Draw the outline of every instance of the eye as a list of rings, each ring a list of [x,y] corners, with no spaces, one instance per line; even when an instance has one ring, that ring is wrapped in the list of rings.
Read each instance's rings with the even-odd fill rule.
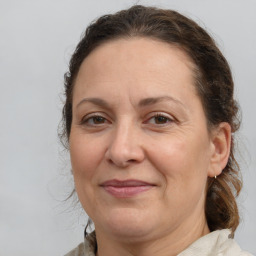
[[[81,124],[83,125],[94,126],[98,126],[104,124],[108,122],[107,119],[100,115],[89,115],[91,116],[86,116],[82,119]]]
[[[157,125],[163,125],[173,122],[173,119],[170,117],[166,115],[161,113],[158,113],[156,114],[149,119],[148,118],[147,123]]]

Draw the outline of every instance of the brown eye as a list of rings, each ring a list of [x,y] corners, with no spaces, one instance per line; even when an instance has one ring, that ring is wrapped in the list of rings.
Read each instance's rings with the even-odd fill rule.
[[[163,116],[158,116],[154,117],[155,119],[155,123],[158,124],[163,124],[169,121],[168,118],[167,118]]]
[[[149,124],[158,125],[164,125],[172,122],[174,120],[168,116],[164,116],[166,115],[159,113],[161,114],[157,114],[153,116],[147,121]]]
[[[92,120],[94,124],[101,124],[105,122],[105,118],[104,118],[100,116],[94,116],[96,117],[92,117]]]
[[[94,115],[94,116],[85,117],[82,121],[81,124],[89,126],[95,126],[105,124],[107,121],[107,119],[103,117],[98,115]]]

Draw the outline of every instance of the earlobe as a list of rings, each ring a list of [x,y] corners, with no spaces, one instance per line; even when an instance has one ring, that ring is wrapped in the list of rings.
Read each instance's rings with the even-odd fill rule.
[[[230,153],[231,141],[231,128],[229,124],[225,122],[221,122],[212,132],[212,144],[213,148],[211,158],[211,168],[209,169],[208,176],[210,177],[214,177],[220,175],[222,171],[225,167],[227,164],[229,157]]]

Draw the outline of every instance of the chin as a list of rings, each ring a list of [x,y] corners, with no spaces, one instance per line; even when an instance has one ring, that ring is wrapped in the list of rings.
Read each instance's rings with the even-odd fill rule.
[[[108,233],[110,233],[117,238],[122,240],[129,241],[135,241],[144,240],[151,234],[154,229],[155,218],[153,222],[153,216],[147,215],[144,211],[143,215],[139,210],[129,209],[125,209],[114,209],[111,213],[107,214],[104,223],[100,224],[102,225]],[[96,228],[97,230],[97,223]]]

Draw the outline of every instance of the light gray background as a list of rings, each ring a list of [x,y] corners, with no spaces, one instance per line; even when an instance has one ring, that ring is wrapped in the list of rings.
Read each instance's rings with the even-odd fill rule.
[[[61,94],[63,90],[63,75],[66,70],[70,56],[82,33],[89,22],[100,15],[131,6],[136,1],[104,0],[0,0],[0,141],[0,256],[7,256],[51,256],[62,255],[82,241],[85,219],[78,206],[62,202],[72,188],[72,178],[69,172],[69,162],[58,141],[57,128],[61,115]],[[214,36],[231,65],[236,85],[236,94],[242,108],[243,122],[239,136],[244,180],[244,189],[239,201],[243,220],[236,235],[237,242],[244,248],[256,254],[256,187],[256,137],[255,104],[256,90],[255,80],[256,66],[256,0],[173,0],[154,1],[139,1],[139,2],[178,10],[196,20]]]

